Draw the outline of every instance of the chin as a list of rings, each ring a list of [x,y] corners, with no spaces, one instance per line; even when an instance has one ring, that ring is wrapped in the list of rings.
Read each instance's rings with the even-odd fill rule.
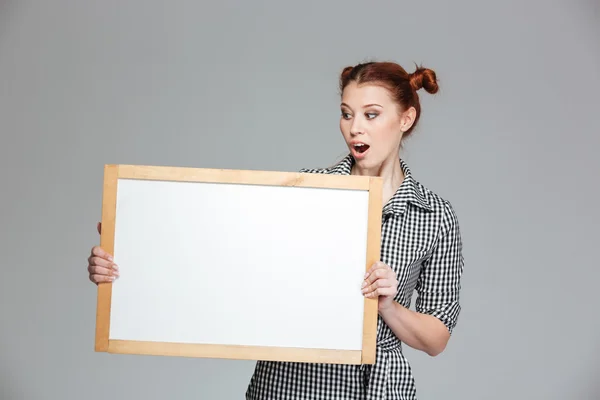
[[[371,176],[378,176],[384,162],[381,158],[377,158],[373,156],[369,157],[365,157],[360,159],[355,159],[355,165],[361,169],[364,173],[368,173]]]
[[[364,157],[362,158],[354,158],[355,162],[355,164],[363,170],[367,171],[371,171],[375,169],[379,169],[381,165],[381,162],[376,159],[372,157]]]

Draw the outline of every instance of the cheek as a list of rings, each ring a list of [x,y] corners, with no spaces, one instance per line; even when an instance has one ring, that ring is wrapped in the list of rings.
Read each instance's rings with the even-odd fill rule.
[[[344,137],[350,136],[349,135],[349,125],[348,121],[341,118],[339,124],[340,130]]]
[[[380,144],[379,149],[384,152],[386,152],[385,148],[386,149],[395,147],[397,145],[400,131],[398,126],[392,122],[383,120],[379,120],[370,126],[370,136],[373,141]]]
[[[390,121],[388,120],[381,124],[379,130],[380,138],[385,141],[393,143],[397,141],[401,133],[400,126],[396,121]]]

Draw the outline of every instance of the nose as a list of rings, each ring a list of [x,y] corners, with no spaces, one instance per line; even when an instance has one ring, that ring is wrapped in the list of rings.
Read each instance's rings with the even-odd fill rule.
[[[352,123],[350,129],[350,133],[353,137],[354,136],[360,135],[364,133],[363,129],[362,122],[359,118],[353,118]]]

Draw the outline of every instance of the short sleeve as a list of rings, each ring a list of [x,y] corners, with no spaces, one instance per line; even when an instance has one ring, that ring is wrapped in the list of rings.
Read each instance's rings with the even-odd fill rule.
[[[432,254],[424,263],[416,287],[417,292],[416,311],[425,314],[431,315],[441,320],[448,329],[451,334],[456,325],[461,309],[459,298],[464,262],[462,251],[462,241],[457,217],[450,203],[446,202],[440,227],[439,236]]]

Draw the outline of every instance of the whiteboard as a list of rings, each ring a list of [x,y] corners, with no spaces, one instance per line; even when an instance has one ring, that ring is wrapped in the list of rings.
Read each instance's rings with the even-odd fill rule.
[[[98,285],[96,350],[115,353],[356,364],[374,362],[377,311],[376,300],[364,298],[360,291],[366,269],[379,259],[381,200],[381,178],[299,173],[121,165],[109,165],[105,167],[101,246],[114,255],[121,276],[116,281]]]

